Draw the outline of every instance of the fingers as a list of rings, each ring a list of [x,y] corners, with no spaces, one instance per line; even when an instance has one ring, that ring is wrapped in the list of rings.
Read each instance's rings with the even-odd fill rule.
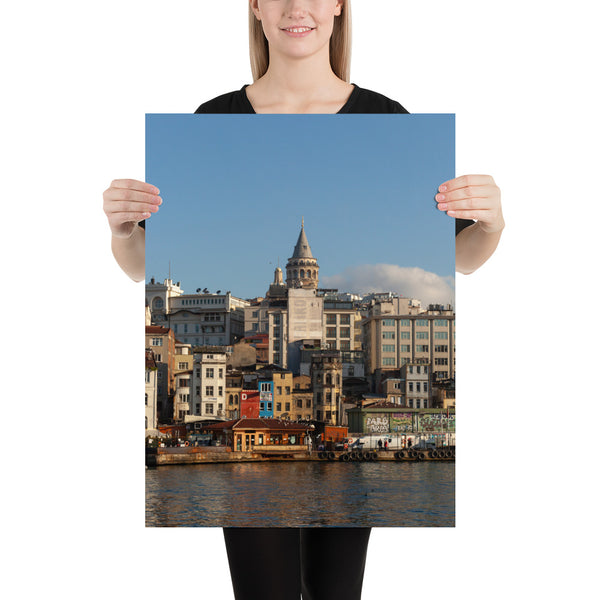
[[[117,179],[112,182],[109,189],[113,188],[120,189],[126,189],[135,190],[152,194],[157,195],[160,193],[159,189],[151,184],[144,182],[136,180],[130,179]]]
[[[149,217],[158,211],[162,201],[160,197],[158,188],[148,183],[130,179],[119,179],[113,181],[110,186],[103,194],[104,203],[103,207],[113,234],[119,236],[132,235],[132,225]]]
[[[439,187],[439,192],[450,192],[458,189],[472,186],[491,185],[496,185],[492,177],[488,175],[464,175],[442,183]]]
[[[445,211],[450,217],[475,220],[490,224],[499,224],[502,219],[501,212],[500,191],[491,176],[485,175],[465,175],[446,182],[439,186],[439,192],[435,197],[439,210]]]

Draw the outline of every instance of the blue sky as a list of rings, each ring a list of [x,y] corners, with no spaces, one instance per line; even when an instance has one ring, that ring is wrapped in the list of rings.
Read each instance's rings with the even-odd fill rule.
[[[147,222],[146,277],[167,278],[170,260],[172,280],[179,281],[186,293],[193,293],[198,287],[231,292],[238,297],[264,296],[278,261],[283,270],[299,235],[302,216],[310,246],[319,263],[321,287],[340,287],[340,291],[367,291],[361,287],[388,289],[411,296],[421,289],[412,287],[415,278],[432,281],[431,273],[453,289],[454,275],[454,221],[436,209],[434,198],[438,184],[454,176],[454,115],[176,115],[146,115],[146,180],[160,188],[163,205]],[[446,298],[430,297],[424,301],[450,301]],[[432,296],[445,295],[441,290]]]

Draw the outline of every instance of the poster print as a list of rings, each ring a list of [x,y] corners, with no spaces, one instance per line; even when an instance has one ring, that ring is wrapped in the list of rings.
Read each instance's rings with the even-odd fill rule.
[[[454,176],[454,115],[148,115],[146,126],[146,180],[160,188],[163,206],[146,224],[146,526],[306,527],[423,526],[454,526],[455,389],[454,384],[454,221],[436,208],[434,198],[438,185]]]

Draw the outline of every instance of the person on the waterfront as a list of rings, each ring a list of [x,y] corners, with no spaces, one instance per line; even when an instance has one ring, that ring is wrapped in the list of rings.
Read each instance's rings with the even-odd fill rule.
[[[237,91],[223,95],[201,105],[196,113],[277,113],[296,114],[371,113],[407,113],[398,102],[350,83],[350,0],[249,0],[251,51],[253,83]],[[329,599],[360,600],[370,528],[224,528],[224,534],[236,600],[298,600],[301,592],[305,600]],[[437,208],[456,220],[456,269],[463,273],[472,273],[494,253],[504,227],[499,190],[492,177],[485,175],[467,175],[440,183],[436,196]],[[157,188],[149,183],[128,179],[113,180],[104,194],[104,208],[112,233],[112,251],[119,265],[134,281],[144,280],[145,237],[144,220],[157,213],[162,202]],[[321,549],[332,548],[353,548],[341,560],[321,561]]]

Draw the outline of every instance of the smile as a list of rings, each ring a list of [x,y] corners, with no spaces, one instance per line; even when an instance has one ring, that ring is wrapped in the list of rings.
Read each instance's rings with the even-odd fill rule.
[[[282,28],[282,32],[283,31],[288,34],[298,36],[305,35],[311,32],[314,28],[302,26],[300,27],[294,27]]]

